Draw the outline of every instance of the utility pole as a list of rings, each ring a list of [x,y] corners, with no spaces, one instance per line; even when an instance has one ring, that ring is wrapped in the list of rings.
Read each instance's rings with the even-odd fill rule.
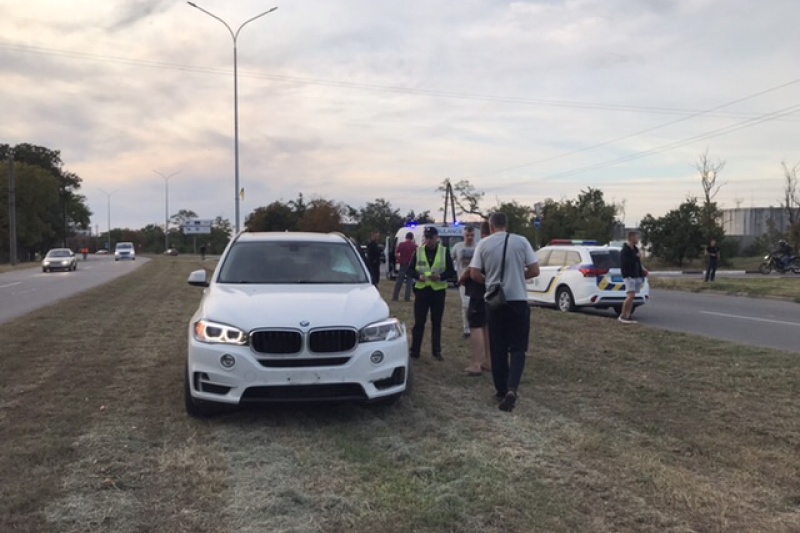
[[[9,249],[9,257],[11,266],[17,264],[17,239],[15,185],[14,162],[14,151],[13,147],[9,147],[8,155],[9,161]]]

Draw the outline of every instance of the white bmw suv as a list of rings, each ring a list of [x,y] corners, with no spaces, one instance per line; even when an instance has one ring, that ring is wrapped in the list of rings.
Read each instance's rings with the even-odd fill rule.
[[[188,280],[191,285],[206,287],[200,304],[189,324],[185,395],[186,410],[190,416],[207,416],[215,413],[221,404],[236,405],[247,403],[307,401],[395,401],[406,391],[410,381],[408,343],[404,324],[390,316],[388,306],[371,282],[369,273],[358,251],[348,238],[338,234],[290,233],[243,233],[230,241],[210,279],[204,269],[192,272]]]
[[[594,241],[556,240],[536,251],[540,267],[540,276],[527,281],[528,303],[555,307],[564,312],[574,311],[578,308],[585,307],[613,309],[618,315],[626,296],[624,284],[620,269],[620,247],[600,246]],[[649,285],[646,277],[641,290],[635,297],[634,308],[646,304],[649,299]]]

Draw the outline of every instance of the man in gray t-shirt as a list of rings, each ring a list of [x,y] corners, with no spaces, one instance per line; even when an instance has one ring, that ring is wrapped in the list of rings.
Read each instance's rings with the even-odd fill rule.
[[[478,243],[470,266],[470,275],[474,281],[485,284],[487,289],[500,283],[501,272],[505,263],[502,284],[507,304],[500,309],[492,310],[486,307],[492,362],[492,371],[497,397],[501,399],[499,408],[504,411],[512,411],[516,404],[519,385],[524,368],[530,333],[530,308],[527,300],[526,281],[539,275],[538,260],[528,240],[518,235],[506,233],[507,219],[505,213],[493,213],[489,220],[491,235]]]

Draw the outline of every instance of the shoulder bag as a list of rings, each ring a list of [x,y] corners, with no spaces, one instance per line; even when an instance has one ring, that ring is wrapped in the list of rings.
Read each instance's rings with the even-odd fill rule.
[[[485,299],[486,304],[491,311],[496,311],[504,307],[507,303],[502,284],[504,278],[505,260],[507,246],[510,234],[507,233],[505,239],[503,248],[501,268],[500,278],[500,282],[487,288],[484,299]]]

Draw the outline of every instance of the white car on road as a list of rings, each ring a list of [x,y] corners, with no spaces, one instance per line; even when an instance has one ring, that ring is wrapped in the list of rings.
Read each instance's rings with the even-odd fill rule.
[[[194,271],[189,278],[190,285],[207,287],[198,308],[189,324],[185,396],[186,409],[190,416],[205,416],[214,413],[221,404],[236,405],[248,403],[306,401],[395,401],[405,392],[410,381],[408,343],[404,324],[390,316],[388,306],[370,280],[369,274],[358,250],[347,238],[339,234],[291,233],[251,233],[243,232],[230,242],[211,277],[203,270]]]
[[[620,247],[600,246],[593,241],[556,240],[535,252],[539,260],[540,276],[527,281],[528,303],[540,305],[554,306],[565,313],[583,307],[614,309],[618,315],[626,297],[624,282],[620,270]],[[649,285],[645,277],[641,291],[637,293],[634,302],[635,307],[646,304],[649,298]]]

